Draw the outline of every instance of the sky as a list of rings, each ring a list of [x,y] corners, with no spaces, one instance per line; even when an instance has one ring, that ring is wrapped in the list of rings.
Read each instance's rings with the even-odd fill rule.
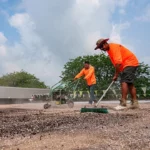
[[[36,76],[42,81],[44,81],[46,85],[51,86],[59,81],[65,63],[79,56],[99,54],[101,51],[94,51],[97,40],[101,38],[110,38],[109,42],[114,42],[122,44],[132,51],[136,55],[140,62],[143,62],[150,65],[150,15],[150,0],[54,0],[0,0],[0,61],[1,59],[0,68],[0,76],[16,71],[24,70]]]

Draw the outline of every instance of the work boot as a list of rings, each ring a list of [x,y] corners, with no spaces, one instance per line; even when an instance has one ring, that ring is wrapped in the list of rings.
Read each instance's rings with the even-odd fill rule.
[[[94,104],[96,104],[98,102],[95,100],[93,100]]]
[[[126,101],[125,99],[121,99],[120,101],[120,105],[126,107],[127,106]]]
[[[96,100],[93,100],[93,105],[95,108],[97,101]]]
[[[121,99],[120,102],[120,104],[114,108],[117,110],[123,110],[127,108],[126,105],[127,107],[126,100],[125,99]]]
[[[139,108],[139,105],[138,100],[131,100],[131,104],[130,108],[133,109]]]
[[[92,105],[92,101],[90,99],[88,104]]]

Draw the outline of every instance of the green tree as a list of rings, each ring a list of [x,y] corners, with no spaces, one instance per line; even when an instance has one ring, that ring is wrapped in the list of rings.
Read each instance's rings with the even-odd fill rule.
[[[64,80],[65,81],[73,79],[78,72],[83,68],[84,62],[84,61],[88,60],[92,66],[93,65],[95,68],[97,81],[96,90],[100,91],[106,89],[111,82],[114,74],[115,69],[110,60],[109,57],[104,54],[100,54],[102,55],[95,55],[89,56],[91,55],[80,56],[74,59],[70,59],[64,66],[64,70],[62,72],[62,76],[61,74],[62,80]],[[150,97],[150,72],[149,68],[150,68],[147,64],[142,63],[141,62],[139,67],[138,67],[136,76],[135,85],[137,89],[137,93],[141,94],[142,96],[143,92],[141,88],[142,87],[147,87],[147,96],[149,95]],[[87,88],[86,81],[81,79],[81,80],[78,86],[78,90],[87,90]],[[120,84],[119,79],[114,85],[114,87],[118,93],[120,89]],[[100,94],[102,94],[101,92]]]
[[[80,56],[74,59],[70,59],[70,61],[65,64],[64,67],[64,71],[62,71],[62,76],[61,76],[64,81],[67,80],[73,79],[77,73],[79,73],[81,69],[82,69],[84,65],[84,61],[88,60],[92,66],[93,65],[95,68],[97,83],[97,85],[96,85],[98,89],[103,89],[107,87],[108,85],[112,80],[113,75],[114,71],[114,67],[112,65],[110,60],[106,55],[102,54],[100,55],[93,55],[95,56],[87,55],[82,57]],[[81,80],[79,85],[79,89],[82,90],[86,90],[87,88],[86,82],[85,80]]]
[[[4,75],[1,77],[0,78],[0,86],[6,86],[17,87],[32,88],[47,88],[47,87],[44,82],[42,82],[37,78],[33,75],[26,72],[22,70],[23,71],[17,72],[15,72]]]
[[[149,68],[148,64],[144,64],[144,62],[142,62],[138,68],[136,74],[135,87],[136,85],[137,92],[140,96],[140,98],[147,98],[145,97],[149,98],[150,96],[150,66]],[[146,89],[146,95],[148,96],[144,96],[144,93],[142,89],[144,86]]]

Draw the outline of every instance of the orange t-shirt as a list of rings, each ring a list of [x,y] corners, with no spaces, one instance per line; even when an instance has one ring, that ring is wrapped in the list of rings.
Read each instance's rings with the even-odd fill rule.
[[[96,83],[95,70],[93,66],[90,65],[89,69],[87,69],[83,68],[80,72],[81,73],[78,73],[75,77],[75,78],[79,78],[84,75],[85,75],[84,79],[88,82],[87,83],[89,86],[93,84],[97,84]]]
[[[110,49],[107,52],[114,66],[117,64],[121,64],[120,71],[122,71],[125,67],[130,66],[138,66],[139,64],[138,60],[134,54],[129,50],[123,46],[119,44],[109,43],[109,45]]]

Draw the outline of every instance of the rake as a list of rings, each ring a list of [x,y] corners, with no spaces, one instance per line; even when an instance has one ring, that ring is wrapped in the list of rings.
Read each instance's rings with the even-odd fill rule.
[[[103,113],[108,113],[108,112],[107,108],[97,108],[98,105],[103,98],[106,94],[107,92],[110,88],[114,82],[113,80],[111,83],[105,91],[101,97],[96,104],[94,108],[86,108],[86,105],[83,109],[82,107],[80,111],[82,113],[86,112],[90,112]]]

